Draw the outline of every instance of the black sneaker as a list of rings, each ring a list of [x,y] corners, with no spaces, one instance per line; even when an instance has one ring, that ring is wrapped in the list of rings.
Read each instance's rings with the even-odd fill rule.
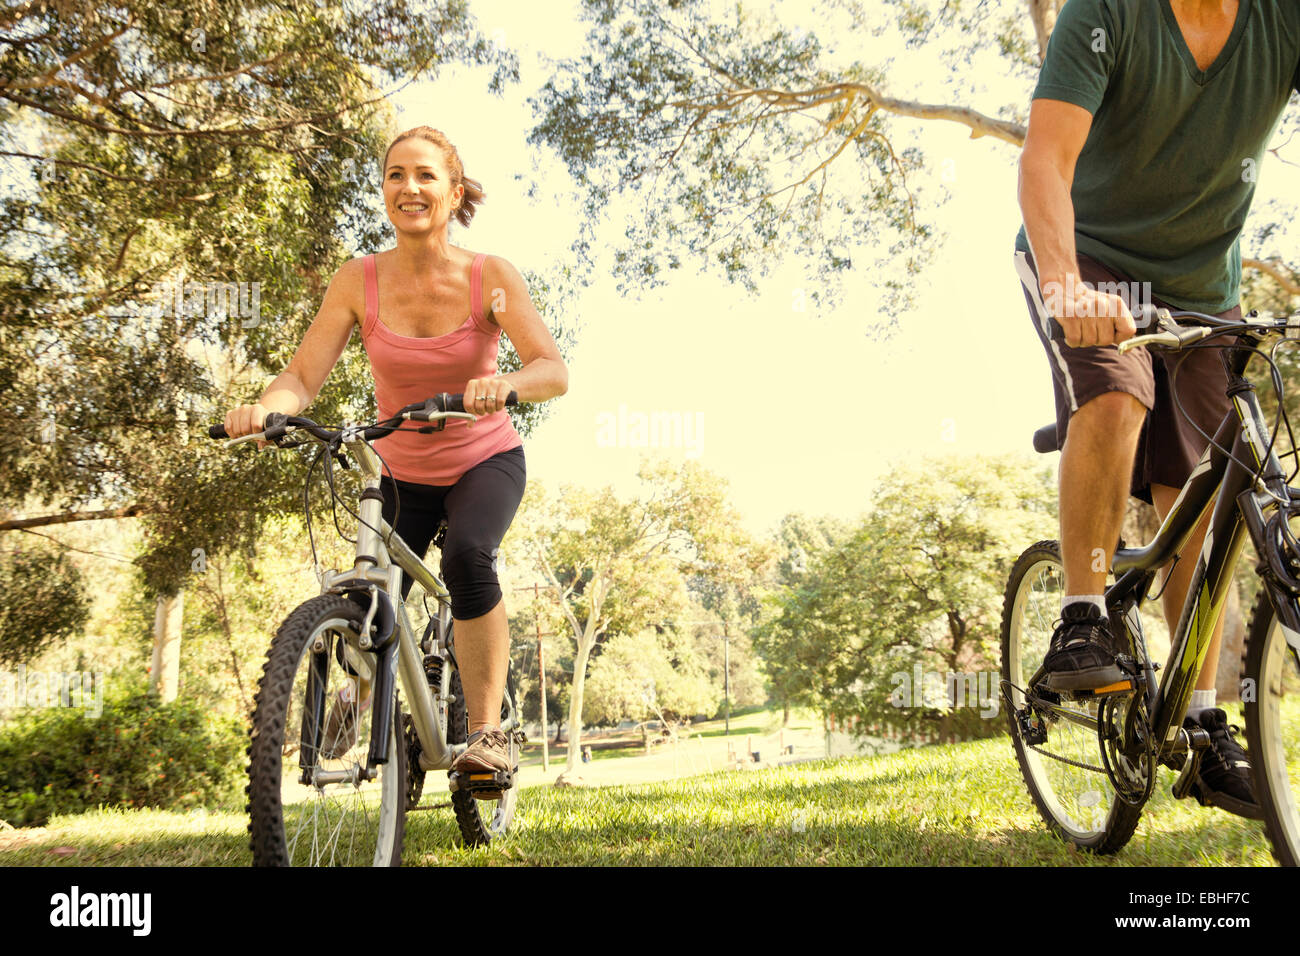
[[[1134,686],[1132,678],[1120,668],[1116,660],[1118,651],[1109,622],[1092,603],[1075,602],[1066,606],[1043,662],[1044,679],[1041,685],[1052,691],[1069,695],[1100,696],[1130,692]]]
[[[1211,746],[1202,753],[1197,779],[1192,785],[1190,792],[1203,806],[1215,806],[1228,812],[1251,819],[1263,820],[1262,812],[1255,799],[1247,754],[1234,738],[1240,729],[1227,723],[1227,715],[1222,709],[1212,708],[1202,711],[1199,722],[1189,715],[1184,722],[1185,727],[1201,727],[1211,736]]]

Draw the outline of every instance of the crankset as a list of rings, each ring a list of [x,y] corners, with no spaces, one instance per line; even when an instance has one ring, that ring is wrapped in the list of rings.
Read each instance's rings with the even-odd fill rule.
[[[1099,749],[1108,778],[1119,799],[1131,805],[1140,806],[1149,798],[1154,787],[1157,767],[1158,748],[1151,731],[1145,695],[1140,693],[1132,696],[1106,698],[1099,703],[1097,730]]]

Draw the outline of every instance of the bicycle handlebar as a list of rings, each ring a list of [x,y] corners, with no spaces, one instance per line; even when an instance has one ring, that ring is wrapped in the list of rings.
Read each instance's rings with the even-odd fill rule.
[[[473,421],[478,417],[464,409],[464,393],[441,393],[420,403],[405,406],[389,421],[404,420],[427,422],[454,417]],[[329,429],[319,425],[310,419],[270,412],[265,417],[263,431],[242,436],[234,441],[257,440],[275,441],[285,436],[290,428],[303,429],[322,441],[330,441],[340,433],[340,429]],[[367,441],[391,433],[397,426],[377,424],[361,430],[360,437]],[[215,440],[230,438],[223,423],[211,425],[208,430],[208,437]],[[518,405],[517,392],[511,390],[505,402],[506,408]]]
[[[1172,311],[1147,304],[1134,309],[1134,317],[1143,323],[1144,327],[1153,325],[1161,331],[1135,336],[1116,345],[1121,355],[1137,347],[1154,346],[1176,351],[1225,329],[1281,334],[1290,337],[1300,337],[1300,315],[1284,316],[1272,316],[1266,321],[1240,322],[1192,311]],[[1174,318],[1192,320],[1187,325],[1180,325]]]

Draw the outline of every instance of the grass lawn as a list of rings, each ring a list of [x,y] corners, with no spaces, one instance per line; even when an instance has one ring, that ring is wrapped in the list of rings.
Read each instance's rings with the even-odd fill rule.
[[[747,772],[729,771],[667,782],[579,791],[539,787],[522,789],[513,832],[487,849],[461,849],[450,809],[421,810],[408,816],[404,860],[407,865],[1000,865],[1091,866],[1130,865],[1269,865],[1273,862],[1261,825],[1170,797],[1171,774],[1165,770],[1133,841],[1116,857],[1098,858],[1073,850],[1044,832],[1023,785],[1007,738],[922,748],[887,755],[818,761]],[[183,813],[104,810],[77,816],[55,817],[48,828],[0,831],[0,865],[154,865],[175,866],[248,865],[246,818],[242,812]]]

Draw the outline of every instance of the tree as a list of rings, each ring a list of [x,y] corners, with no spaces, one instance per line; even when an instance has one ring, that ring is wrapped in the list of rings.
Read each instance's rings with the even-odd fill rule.
[[[733,508],[726,502],[726,482],[690,461],[676,474],[668,463],[645,464],[639,473],[647,488],[643,498],[621,501],[609,487],[593,493],[566,486],[557,499],[549,499],[539,485],[530,485],[508,540],[522,548],[556,598],[559,615],[575,646],[569,708],[568,764],[557,783],[572,783],[578,778],[577,757],[580,746],[585,682],[588,665],[599,642],[617,627],[624,633],[635,633],[651,622],[669,617],[686,602],[682,581],[684,574],[703,573],[722,578],[741,573],[733,565],[753,559]]]
[[[654,718],[666,724],[696,713],[709,712],[717,706],[718,690],[690,637],[668,628],[648,628],[613,639],[593,663],[584,694],[584,706],[588,718],[600,723],[616,723],[626,719],[645,721]]]
[[[908,140],[910,123],[935,120],[957,123],[1004,146],[1008,163],[1023,142],[1028,105],[1038,65],[1064,0],[849,0],[793,5],[792,23],[747,4],[719,5],[706,0],[583,0],[583,16],[590,26],[585,54],[562,63],[534,101],[537,120],[530,141],[554,148],[563,159],[587,206],[586,228],[574,250],[588,267],[600,213],[614,196],[634,197],[641,207],[628,215],[626,239],[615,248],[615,260],[625,284],[655,284],[693,255],[751,289],[768,267],[789,256],[802,257],[822,284],[832,285],[850,267],[858,276],[879,276],[897,310],[906,307],[906,291],[937,248],[932,209],[918,180],[926,159]],[[897,93],[899,50],[909,61],[935,64],[921,89]],[[992,102],[985,80],[991,75],[1010,77],[1023,92],[1009,102]],[[861,263],[863,235],[880,241],[875,263]],[[1265,265],[1280,274],[1296,272],[1275,261]],[[875,61],[862,59],[862,49],[877,51]]]
[[[5,598],[0,604],[0,663],[13,666],[30,660],[59,640],[80,634],[88,619],[89,605],[81,574],[65,553],[48,546],[0,552],[0,592]]]
[[[947,737],[959,724],[975,734],[995,726],[986,712],[973,715],[949,692],[974,685],[981,695],[997,698],[997,685],[990,675],[997,669],[997,647],[1003,588],[1012,561],[1032,541],[1051,536],[1055,528],[1055,487],[1048,469],[1015,456],[996,458],[941,458],[891,471],[875,491],[871,514],[843,541],[815,556],[805,580],[785,592],[777,615],[765,629],[763,647],[790,675],[802,671],[804,682],[800,700],[842,720],[854,720],[860,734],[879,724],[931,730]],[[914,681],[918,668],[922,675],[935,674],[947,697],[937,701]]]
[[[776,557],[772,580],[775,590],[765,596],[768,612],[753,633],[753,645],[761,660],[772,694],[783,706],[783,724],[788,724],[792,704],[806,703],[819,709],[818,702],[809,698],[806,666],[793,651],[791,624],[801,616],[790,602],[798,602],[802,587],[816,580],[809,567],[826,551],[848,534],[842,523],[829,518],[790,513],[782,517],[775,534]]]

